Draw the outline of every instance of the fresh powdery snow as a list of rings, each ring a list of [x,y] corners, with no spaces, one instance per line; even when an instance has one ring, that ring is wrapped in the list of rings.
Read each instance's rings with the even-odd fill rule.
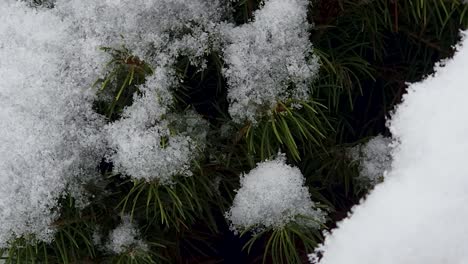
[[[140,250],[144,251],[148,250],[148,246],[140,237],[140,233],[135,224],[131,220],[131,216],[124,216],[122,219],[122,223],[109,233],[108,243],[105,245],[106,249],[113,253],[117,254],[121,254],[130,250]]]
[[[100,59],[99,55],[88,56],[82,52],[87,47],[71,38],[70,24],[49,10],[37,11],[13,0],[1,0],[0,6],[0,170],[0,247],[4,247],[9,239],[31,234],[42,240],[50,240],[53,232],[51,225],[58,215],[56,209],[58,200],[67,190],[79,198],[80,192],[80,184],[91,179],[96,175],[95,170],[103,154],[103,145],[98,128],[103,126],[102,120],[91,110],[92,98],[89,88],[96,77],[94,63]]]
[[[392,159],[391,153],[392,145],[392,140],[381,135],[378,135],[365,143],[354,147],[350,149],[349,154],[353,162],[358,162],[359,166],[359,175],[358,180],[363,184],[373,186],[383,181],[384,175],[390,168]]]
[[[241,187],[237,192],[231,208],[226,214],[227,219],[231,222],[231,228],[237,232],[241,232],[246,229],[261,230],[265,228],[280,228],[292,221],[297,221],[318,229],[325,220],[325,213],[316,207],[315,203],[311,201],[310,195],[307,187],[304,185],[305,181],[304,177],[298,168],[286,164],[286,157],[280,154],[276,159],[262,162],[255,168],[248,173],[241,176]]]
[[[224,49],[224,58],[227,67],[224,71],[229,86],[228,97],[230,104],[229,111],[234,121],[241,123],[247,120],[255,123],[261,115],[270,114],[279,101],[286,103],[291,99],[299,101],[307,99],[309,94],[309,85],[316,75],[319,67],[317,57],[311,54],[312,48],[308,32],[311,26],[307,20],[308,0],[267,0],[261,9],[255,12],[253,21],[238,27],[227,25],[223,31],[227,43]]]
[[[190,176],[191,165],[205,145],[208,124],[192,110],[178,113],[171,108],[174,100],[172,93],[181,83],[174,69],[177,58],[184,57],[201,70],[205,65],[205,56],[215,51],[224,55],[227,66],[224,72],[229,84],[230,113],[235,121],[254,120],[272,109],[278,101],[301,100],[308,96],[308,85],[318,70],[317,58],[311,53],[312,46],[308,39],[307,0],[268,0],[262,8],[255,13],[255,21],[237,27],[228,23],[231,0],[47,0],[41,5],[31,1],[0,0],[0,248],[18,237],[32,237],[49,242],[54,234],[53,223],[59,216],[59,199],[69,193],[84,205],[86,196],[82,189],[83,183],[96,180],[98,166],[104,157],[114,164],[115,172],[138,179],[170,184],[176,175]],[[245,185],[239,192],[254,195],[255,187],[248,187],[252,178],[266,179],[265,185],[258,185],[259,197],[269,198],[256,209],[274,211],[258,211],[244,223],[235,211],[243,206],[240,196],[232,210],[233,225],[262,224],[266,226],[281,226],[298,214],[315,217],[321,222],[324,214],[315,209],[303,184],[303,178],[298,170],[288,166],[280,158],[266,163],[243,178]],[[122,45],[155,70],[134,96],[133,104],[125,108],[120,119],[112,122],[94,112],[92,106],[96,96],[95,81],[107,74],[105,65],[112,58],[99,47],[121,48]],[[271,170],[264,174],[255,172],[270,166],[280,169],[280,173]],[[278,208],[272,203],[275,194],[282,198]],[[270,195],[266,190],[278,190]]]
[[[154,68],[155,72],[140,89],[141,94],[135,94],[133,104],[125,109],[122,118],[106,126],[106,138],[113,152],[107,157],[114,163],[116,172],[149,181],[156,180],[163,184],[171,183],[174,175],[190,175],[191,164],[199,149],[203,149],[205,131],[195,134],[188,132],[202,126],[207,127],[201,118],[195,114],[175,116],[172,113],[172,119],[187,119],[188,122],[181,131],[180,127],[173,127],[168,113],[173,100],[171,91],[178,86],[179,82],[173,67],[178,56],[187,56],[193,64],[203,68],[203,56],[210,52],[213,46],[218,46],[217,26],[226,13],[227,4],[222,5],[220,0],[121,0],[117,1],[73,0],[58,0],[55,5],[57,10],[75,21],[82,38],[93,39],[101,46],[119,47],[123,44],[134,54]]]
[[[453,59],[442,62],[436,68],[436,73],[421,82],[410,85],[403,102],[397,109],[390,123],[390,129],[394,138],[399,144],[394,150],[392,168],[384,182],[376,187],[361,205],[355,207],[351,216],[339,223],[338,228],[328,235],[323,246],[318,249],[324,254],[320,264],[459,264],[468,263],[468,225],[466,220],[468,216],[468,167],[466,166],[468,154],[468,124],[465,120],[468,112],[467,100],[468,96],[468,41],[466,35]],[[315,263],[315,256],[311,254],[311,261]]]
[[[175,74],[170,69],[177,56],[187,56],[196,66],[203,67],[203,56],[219,43],[215,33],[228,5],[216,0],[121,0],[117,1],[73,0],[47,1],[53,4],[54,8],[32,7],[25,2],[13,0],[1,0],[0,5],[0,215],[0,247],[4,247],[12,239],[32,236],[49,242],[53,235],[53,223],[59,215],[58,200],[67,193],[82,199],[81,185],[96,178],[96,169],[109,147],[112,153],[107,155],[115,164],[118,171],[138,179],[143,178],[149,180],[157,179],[166,184],[174,174],[190,175],[188,168],[194,156],[194,149],[203,148],[203,138],[206,133],[197,128],[206,125],[195,113],[189,112],[177,117],[175,113],[167,114],[172,98],[170,86],[179,84]],[[104,73],[104,67],[110,56],[98,49],[103,46],[118,48],[124,45],[155,69],[155,74],[135,97],[135,104],[125,110],[123,118],[106,126],[104,118],[93,111],[91,106],[96,94],[91,85]],[[167,139],[163,150],[160,144],[162,138]],[[177,119],[185,119],[185,124],[179,124]]]
[[[216,44],[216,26],[226,14],[228,0],[104,0],[100,1],[92,0],[57,0],[55,4],[57,11],[74,20],[76,28],[83,38],[95,39],[101,46],[120,47],[123,43],[139,58],[156,66],[171,63],[177,56],[182,55],[188,56],[193,62],[202,64],[201,58],[209,52],[211,46]]]
[[[115,150],[109,158],[114,162],[116,170],[135,178],[149,181],[156,180],[163,184],[172,183],[173,176],[178,175],[191,176],[191,162],[198,152],[204,147],[207,123],[198,114],[189,112],[184,115],[173,116],[167,112],[172,101],[169,90],[176,82],[170,69],[164,68],[157,68],[153,76],[141,88],[142,95],[135,95],[134,103],[125,109],[122,118],[107,127],[109,144]],[[178,135],[171,133],[171,129],[179,131]],[[185,124],[178,124],[183,120]]]
[[[73,18],[82,37],[94,39],[102,46],[120,47],[122,43],[137,56],[153,67],[155,72],[140,89],[141,94],[135,94],[133,104],[125,109],[122,118],[106,126],[106,137],[112,150],[109,159],[114,163],[116,172],[149,181],[156,180],[163,184],[171,183],[174,175],[190,175],[191,164],[198,150],[203,148],[205,138],[198,135],[206,135],[206,131],[194,135],[189,133],[194,127],[207,126],[200,117],[194,114],[175,116],[171,119],[187,119],[190,123],[182,130],[178,127],[173,127],[168,113],[173,100],[171,91],[180,84],[173,67],[177,57],[186,56],[196,65],[203,67],[203,56],[210,52],[213,46],[217,46],[217,25],[226,13],[219,0],[122,0],[118,1],[72,0],[58,0],[56,4],[58,11]]]

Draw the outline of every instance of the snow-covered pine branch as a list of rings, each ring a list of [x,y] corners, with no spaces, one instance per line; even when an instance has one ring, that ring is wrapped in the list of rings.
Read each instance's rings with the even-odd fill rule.
[[[199,125],[206,126],[197,115],[189,112],[180,118],[187,120],[186,124],[175,124],[185,129],[173,136],[168,123],[177,117],[168,115],[169,120],[160,120],[167,111],[171,98],[169,87],[178,83],[176,77],[169,69],[177,56],[187,56],[196,65],[203,67],[203,57],[217,41],[212,32],[225,13],[227,5],[221,6],[219,1],[187,1],[179,0],[125,1],[61,0],[53,1],[54,8],[31,8],[24,3],[13,0],[5,0],[0,2],[0,58],[0,103],[0,142],[0,190],[0,246],[4,246],[10,239],[31,235],[41,240],[49,241],[53,232],[51,225],[59,215],[58,200],[69,192],[78,198],[81,194],[81,184],[94,179],[98,165],[102,159],[108,142],[113,150],[112,158],[122,173],[134,174],[136,178],[160,178],[162,182],[168,182],[171,174],[189,174],[188,168],[194,149],[204,146],[193,141],[203,139],[203,131],[194,131]],[[158,69],[152,80],[161,81],[156,84],[150,81],[145,87],[141,96],[136,96],[136,104],[126,110],[126,116],[104,129],[104,118],[92,110],[92,103],[95,98],[92,86],[102,72],[109,57],[98,49],[103,46],[119,47],[123,42],[138,56]],[[162,136],[168,136],[168,146],[163,150],[155,145]],[[124,133],[117,135],[113,128],[119,129]],[[149,140],[153,140],[152,144],[144,145]],[[190,136],[191,131],[198,136]]]
[[[234,199],[232,207],[226,214],[226,218],[231,222],[231,229],[236,232],[240,232],[250,229],[256,231],[271,228],[275,229],[283,227],[290,222],[297,222],[303,225],[318,229],[325,221],[325,213],[317,207],[315,203],[311,200],[308,188],[304,186],[306,180],[299,169],[286,164],[286,156],[280,153],[277,158],[273,160],[268,160],[257,164],[257,167],[253,169],[248,173],[241,176],[241,186]]]
[[[146,251],[148,250],[148,246],[141,238],[140,232],[137,228],[136,224],[131,221],[131,217],[127,215],[122,217],[122,223],[111,231],[109,235],[107,243],[105,246],[106,249],[113,253],[117,254],[121,254],[126,252],[135,250]]]
[[[53,11],[44,9],[39,11],[28,8],[22,3],[11,0],[4,0],[0,5],[0,112],[0,247],[4,247],[10,239],[34,234],[38,239],[50,241],[53,230],[52,224],[58,216],[58,199],[68,191],[79,198],[81,191],[81,184],[92,179],[97,174],[95,170],[102,157],[104,148],[100,130],[104,123],[102,118],[92,111],[93,94],[89,88],[96,76],[96,67],[103,56],[88,50],[88,43],[75,39],[71,21],[65,20]]]
[[[228,24],[224,27],[223,32],[226,44],[223,51],[226,67],[224,71],[229,87],[228,98],[230,102],[229,112],[235,122],[241,123],[247,120],[255,123],[262,116],[270,114],[279,102],[286,103],[290,100],[307,100],[309,95],[309,85],[316,76],[319,68],[318,59],[312,52],[312,45],[309,40],[309,30],[311,26],[307,20],[308,0],[267,0],[261,9],[256,11],[252,22],[236,27]]]

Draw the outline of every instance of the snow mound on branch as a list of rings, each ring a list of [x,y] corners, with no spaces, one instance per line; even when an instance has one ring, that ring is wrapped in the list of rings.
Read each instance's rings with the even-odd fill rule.
[[[133,104],[124,110],[123,117],[107,126],[106,133],[112,152],[109,158],[115,166],[116,172],[131,176],[135,179],[156,180],[164,184],[170,184],[174,175],[190,176],[190,165],[204,145],[206,130],[199,127],[207,127],[207,123],[194,113],[177,115],[169,112],[173,102],[172,91],[181,84],[174,70],[176,59],[181,56],[189,57],[191,63],[200,67],[204,66],[203,57],[219,45],[217,26],[226,13],[227,2],[216,0],[133,0],[105,1],[85,0],[81,1],[69,0],[58,0],[55,7],[59,12],[76,21],[76,30],[81,37],[94,40],[96,47],[103,46],[119,48],[122,44],[141,60],[155,68],[155,72],[140,89],[141,94],[135,94]],[[186,120],[185,124],[177,124],[178,119]]]
[[[170,63],[178,56],[188,56],[195,63],[203,64],[202,57],[208,53],[213,45],[217,44],[217,24],[226,15],[227,0],[111,0],[104,1],[86,0],[57,0],[55,8],[65,16],[72,18],[76,22],[75,26],[77,31],[85,38],[95,39],[98,45],[118,48],[124,43],[129,50],[136,56],[154,66]]]
[[[260,117],[271,112],[280,100],[285,103],[289,100],[307,100],[309,93],[308,86],[317,74],[319,66],[317,57],[311,54],[312,50],[312,45],[309,41],[308,31],[311,26],[307,20],[308,0],[268,0],[262,8],[255,12],[253,22],[237,27],[230,25],[226,26],[223,31],[226,43],[223,53],[227,68],[224,71],[229,86],[228,97],[230,104],[229,112],[235,122],[241,123],[246,120],[254,122]]]
[[[82,183],[95,179],[97,167],[104,155],[106,139],[114,148],[117,166],[125,173],[134,173],[137,178],[159,177],[166,182],[170,173],[188,174],[187,165],[193,157],[193,150],[199,146],[192,142],[202,140],[204,133],[198,133],[198,125],[205,124],[192,113],[176,116],[168,111],[172,96],[168,90],[169,85],[175,84],[175,73],[162,71],[168,76],[155,75],[153,82],[149,82],[141,95],[136,95],[136,104],[128,109],[124,118],[111,126],[122,130],[122,136],[111,129],[104,129],[104,120],[92,110],[92,103],[95,97],[92,85],[101,75],[109,56],[98,49],[103,46],[117,48],[124,44],[138,56],[156,68],[171,68],[177,56],[186,56],[195,64],[203,66],[203,57],[217,43],[215,26],[225,13],[218,0],[123,0],[119,1],[69,0],[46,1],[54,4],[54,8],[28,8],[28,1],[2,0],[0,7],[0,121],[0,247],[6,246],[7,241],[15,238],[32,235],[41,240],[51,241],[54,231],[52,225],[59,215],[58,200],[68,192],[80,199]],[[163,152],[158,144],[162,138],[167,138]],[[178,123],[177,118],[185,118],[185,124]],[[162,172],[153,173],[158,165]],[[155,84],[156,80],[167,82]],[[173,125],[178,132],[174,134]],[[146,159],[140,160],[144,153]],[[152,101],[157,95],[159,100]]]
[[[164,68],[158,68],[153,76],[141,88],[142,95],[135,95],[134,103],[125,109],[122,118],[107,127],[110,146],[115,150],[110,158],[118,171],[137,179],[148,180],[157,180],[163,184],[170,184],[175,175],[191,176],[191,162],[203,148],[205,144],[208,123],[197,114],[189,111],[183,115],[168,113],[169,107],[173,100],[169,90],[175,83],[174,73],[169,73],[170,69]]]
[[[41,240],[50,241],[53,234],[52,224],[58,216],[57,207],[59,198],[68,191],[80,199],[81,184],[94,178],[98,164],[103,154],[103,144],[99,129],[104,123],[92,110],[93,95],[88,88],[95,78],[95,63],[100,60],[100,56],[91,52],[82,53],[87,47],[71,38],[70,24],[49,10],[36,11],[17,1],[3,0],[0,5],[0,114],[0,247],[4,247],[9,240],[18,237],[32,235]]]
[[[241,186],[236,195],[231,208],[226,214],[226,218],[231,222],[231,229],[236,232],[251,228],[257,229],[270,228],[280,228],[292,221],[296,221],[317,228],[325,221],[325,214],[321,210],[316,208],[315,204],[311,200],[308,188],[304,186],[305,181],[304,177],[298,168],[287,165],[285,155],[280,155],[274,160],[258,163],[256,167],[247,174],[241,176]],[[307,218],[300,218],[300,215]]]
[[[117,254],[121,254],[126,252],[130,250],[134,250],[136,249],[144,251],[148,251],[148,246],[145,242],[140,239],[140,233],[135,224],[131,222],[129,215],[122,218],[122,223],[118,227],[111,231],[108,242],[105,247],[111,252]]]
[[[391,154],[391,145],[392,141],[390,138],[386,138],[381,135],[378,135],[367,142],[361,145],[356,146],[350,149],[350,155],[352,160],[359,163],[359,179],[362,183],[374,186],[383,181],[384,175],[390,168],[392,159]]]
[[[374,190],[363,203],[355,208],[351,216],[339,223],[338,228],[327,237],[325,243],[319,250],[323,252],[323,257],[319,264],[375,264],[439,264],[444,263],[457,264],[468,263],[468,226],[466,222],[468,215],[468,168],[466,164],[468,153],[468,124],[466,120],[468,92],[468,41],[466,35],[453,59],[444,62],[436,67],[436,73],[421,82],[410,85],[403,102],[397,109],[390,123],[390,129],[395,139],[399,141],[399,145],[394,151],[392,169],[384,182],[376,186]],[[317,256],[311,255],[311,261]]]

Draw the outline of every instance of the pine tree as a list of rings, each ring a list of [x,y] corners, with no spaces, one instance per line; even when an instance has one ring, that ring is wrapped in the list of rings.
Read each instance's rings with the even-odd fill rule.
[[[457,0],[150,0],[95,1],[91,0],[4,0],[0,5],[0,170],[0,256],[9,263],[304,263],[323,239],[323,233],[331,229],[383,178],[386,167],[377,165],[391,160],[386,120],[405,94],[408,82],[417,82],[432,73],[436,62],[454,55],[454,46],[460,39],[459,30],[468,27],[468,6]]]

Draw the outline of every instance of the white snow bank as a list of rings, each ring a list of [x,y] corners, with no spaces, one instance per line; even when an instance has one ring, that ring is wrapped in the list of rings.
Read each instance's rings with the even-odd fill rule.
[[[438,66],[436,74],[419,83],[412,84],[389,124],[391,132],[399,144],[394,153],[392,168],[386,180],[375,188],[365,201],[354,209],[351,216],[339,223],[338,228],[328,235],[322,249],[324,258],[318,263],[323,264],[461,264],[468,263],[468,223],[468,169],[466,165],[468,154],[468,124],[467,120],[468,108],[468,39],[465,38],[453,59],[445,62],[445,66]]]

